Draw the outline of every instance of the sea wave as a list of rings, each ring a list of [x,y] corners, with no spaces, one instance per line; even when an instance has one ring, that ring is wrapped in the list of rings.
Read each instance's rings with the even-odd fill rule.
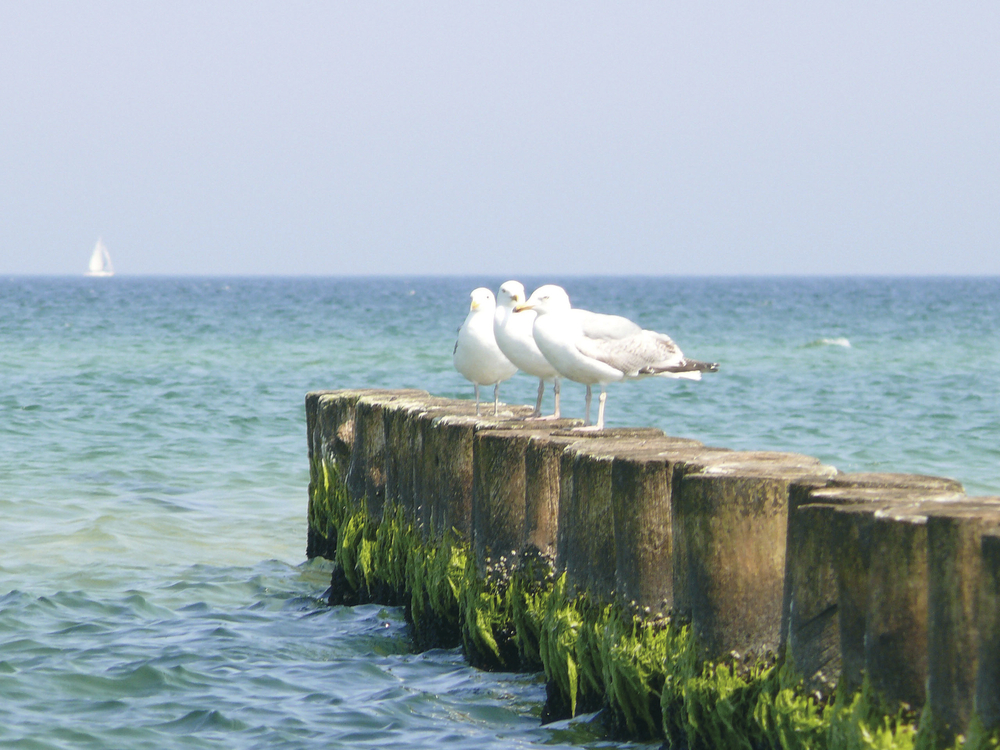
[[[806,348],[811,348],[827,346],[837,346],[845,348],[851,348],[852,346],[848,338],[844,337],[837,337],[835,338],[821,338],[810,342],[803,346]]]

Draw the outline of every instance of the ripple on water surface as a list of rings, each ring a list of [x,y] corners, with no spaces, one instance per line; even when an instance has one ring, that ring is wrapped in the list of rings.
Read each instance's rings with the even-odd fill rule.
[[[401,610],[374,605],[329,608],[313,595],[327,579],[329,565],[314,562],[293,567],[267,563],[255,570],[233,568],[212,570],[215,589],[231,588],[230,595],[207,587],[205,567],[189,571],[190,584],[165,587],[148,598],[134,591],[99,600],[78,590],[39,596],[16,590],[0,597],[0,635],[5,659],[0,664],[0,739],[11,747],[35,737],[44,746],[186,748],[209,747],[524,747],[554,743],[559,735],[576,746],[603,746],[596,731],[585,723],[554,730],[540,728],[538,716],[544,690],[537,676],[487,674],[467,667],[458,649],[412,654]],[[232,591],[248,594],[243,606],[232,606]],[[32,639],[11,636],[32,631]]]
[[[471,387],[452,369],[451,349],[474,286],[496,287],[506,279],[114,279],[0,279],[0,623],[0,746],[54,748],[454,747],[599,746],[600,737],[585,721],[538,727],[543,688],[534,676],[477,674],[453,651],[410,655],[399,611],[374,607],[329,609],[317,600],[330,581],[323,563],[303,563],[308,475],[303,400],[306,391],[342,387],[417,387],[448,397],[471,398]],[[627,315],[645,327],[670,333],[690,357],[723,363],[720,373],[697,383],[648,381],[610,386],[607,408],[608,425],[651,425],[719,447],[802,451],[844,470],[890,470],[954,476],[973,493],[1000,494],[1000,281],[993,279],[528,279],[525,286],[561,282],[581,308]],[[533,403],[537,382],[516,375],[500,392],[509,403]],[[582,415],[583,388],[567,382],[561,404],[569,416]]]

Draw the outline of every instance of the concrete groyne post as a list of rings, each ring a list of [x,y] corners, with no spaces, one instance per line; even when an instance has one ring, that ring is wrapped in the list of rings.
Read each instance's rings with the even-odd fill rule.
[[[833,503],[825,528],[811,528],[807,531],[818,536],[818,543],[828,545],[836,577],[836,592],[833,598],[837,615],[837,645],[840,655],[839,683],[849,690],[860,689],[865,673],[883,693],[883,700],[895,702],[921,701],[926,675],[923,658],[914,659],[907,670],[892,669],[886,672],[884,653],[900,648],[910,651],[921,649],[926,640],[926,611],[922,609],[921,589],[926,588],[925,531],[923,519],[907,509],[919,503],[954,502],[963,496],[957,493],[905,488],[827,487],[812,493],[815,501]],[[917,578],[911,584],[896,580],[905,572]],[[885,554],[901,554],[901,559],[884,559]],[[911,644],[899,644],[900,637],[911,640]]]
[[[449,406],[432,408],[416,415],[416,429],[414,440],[420,449],[419,461],[415,469],[414,495],[416,500],[415,519],[427,536],[439,537],[453,528],[464,539],[472,538],[473,439],[477,430],[496,429],[515,424],[531,413],[532,409],[522,406],[504,406],[498,416],[475,416],[474,403],[453,400]]]
[[[810,688],[828,693],[841,677],[841,622],[835,548],[841,541],[834,532],[836,520],[834,507],[865,503],[886,504],[907,504],[934,496],[961,497],[961,484],[949,479],[890,473],[836,474],[827,486],[794,488],[790,495],[782,637],[779,654],[790,657]],[[852,683],[860,678],[857,669],[863,668],[863,625],[849,619],[857,627],[848,627],[849,657],[848,680]],[[859,601],[851,610],[851,601],[846,604],[848,611],[860,612],[867,599],[867,576],[862,590],[858,591]],[[852,547],[847,553],[853,558],[859,551]],[[859,652],[857,637],[862,638]]]
[[[615,528],[612,495],[612,469],[615,456],[633,449],[643,449],[649,442],[664,438],[662,430],[646,430],[615,429],[581,434],[594,436],[579,441],[565,448],[562,461],[558,544],[556,563],[558,569],[565,571],[570,589],[586,593],[600,601],[610,601],[615,593],[616,565]]]
[[[485,562],[508,558],[512,575],[535,568],[515,565],[526,552],[557,562],[572,586],[567,592],[545,574],[528,585],[550,607],[570,607],[590,629],[607,613],[562,598],[575,593],[620,607],[614,618],[640,610],[689,617],[701,656],[727,663],[734,652],[740,657],[787,651],[810,688],[839,682],[848,695],[867,676],[889,715],[901,702],[917,708],[927,700],[927,722],[946,743],[978,717],[988,730],[1000,727],[1000,498],[967,498],[954,480],[898,474],[839,474],[810,457],[780,453],[731,452],[645,430],[584,431],[549,422],[524,421],[530,407],[506,407],[503,415],[475,417],[472,403],[435,398],[422,391],[361,389],[309,393],[306,400],[309,459],[309,555],[340,556],[341,564],[363,570],[372,598],[387,595],[381,582],[400,578],[383,553],[362,555],[388,505],[407,513],[422,529],[430,553],[451,528],[456,532],[455,558],[479,561],[478,576],[490,574]],[[462,594],[442,605],[452,630],[457,619],[472,644],[491,635],[468,617],[484,614],[493,634],[518,633],[504,599],[495,607],[477,594],[492,590],[469,568],[445,573],[430,567],[416,579]],[[628,717],[623,677],[631,666],[608,659],[590,680],[610,680],[614,689],[594,688]],[[357,533],[338,551],[336,535],[349,520]],[[574,648],[607,648],[580,631]],[[655,722],[656,685],[641,682]],[[425,546],[407,532],[397,538],[418,554]],[[338,569],[343,585],[357,586],[358,578]],[[634,626],[658,636],[661,622]],[[350,517],[364,503],[370,518]],[[619,638],[610,627],[599,636]],[[504,641],[503,650],[525,645]]]
[[[360,507],[363,501],[370,517],[376,521],[381,519],[385,500],[386,471],[389,454],[395,455],[398,451],[395,447],[387,453],[386,434],[386,414],[396,402],[415,398],[429,398],[427,392],[412,390],[401,390],[362,395],[354,404],[354,436],[345,482],[349,497],[355,507]]]
[[[357,402],[364,397],[380,398],[426,397],[430,395],[423,391],[409,389],[397,390],[369,389],[342,389],[306,394],[307,424],[311,454],[310,469],[310,483],[312,487],[309,497],[310,534],[307,543],[307,554],[333,559],[336,548],[336,530],[329,527],[328,482],[346,482],[354,452],[356,422],[355,418]],[[318,491],[322,483],[322,491]]]
[[[703,465],[726,450],[706,447],[697,441],[668,437],[661,440],[653,441],[648,446],[616,453],[612,467],[612,501],[616,555],[615,587],[620,600],[650,612],[665,613],[675,611],[676,580],[674,559],[677,552],[674,511],[674,485],[685,469]]]
[[[562,479],[568,491],[561,494],[561,512],[565,508],[565,513],[560,513],[559,546],[557,552],[557,568],[565,571],[570,590],[589,594],[602,601],[609,601],[614,588],[615,570],[615,550],[611,495],[611,472],[613,455],[609,454],[606,447],[588,440],[574,444],[566,449]]]
[[[989,578],[995,575],[995,569],[989,569],[984,581],[983,536],[988,532],[995,534],[1000,530],[1000,498],[976,498],[975,504],[964,503],[927,509],[927,519],[929,581],[928,592],[928,703],[937,727],[945,742],[968,728],[976,706],[977,688],[982,685],[984,707],[988,716],[991,697],[984,692],[989,683],[996,684],[997,663],[980,663],[980,652],[989,652],[990,644],[997,636],[983,627],[988,620],[980,618],[997,605],[989,596]],[[988,596],[981,601],[985,589]]]
[[[487,565],[505,559],[508,569],[512,569],[527,544],[526,535],[529,481],[527,477],[526,454],[534,436],[547,436],[553,428],[539,427],[534,430],[491,429],[479,431],[475,434],[473,456],[474,470],[472,500],[472,542],[481,575],[485,574]]]
[[[317,499],[321,490],[324,497],[326,493],[326,480],[323,468],[324,461],[323,452],[324,431],[319,424],[321,397],[330,395],[331,391],[307,392],[305,403],[309,470],[308,502],[307,558],[326,557],[332,552],[330,538],[335,532],[325,520],[321,522],[318,516]]]
[[[526,485],[525,510],[525,554],[538,555],[555,565],[559,531],[560,501],[563,489],[562,476],[562,462],[565,449],[580,439],[563,435],[532,434],[525,447],[525,481]],[[566,479],[572,482],[571,471]]]
[[[978,628],[978,666],[975,693],[975,708],[985,728],[990,732],[1000,727],[1000,530],[986,529],[981,540],[981,577],[977,618]]]
[[[761,452],[735,452],[683,477],[677,502],[678,529],[685,546],[684,571],[690,603],[693,630],[705,659],[727,658],[731,653],[761,655],[778,649],[781,630],[789,488],[796,482],[825,483],[836,471],[807,456]]]
[[[468,533],[471,520],[472,457],[472,438],[476,421],[476,416],[460,415],[446,407],[422,412],[416,416],[416,441],[420,448],[418,465],[415,469],[414,495],[415,499],[414,520],[426,537],[439,536],[449,527],[441,525],[447,516],[456,521],[459,532]],[[448,513],[442,507],[447,502],[455,503]]]
[[[385,502],[399,504],[410,521],[414,520],[417,503],[417,475],[422,448],[418,426],[418,416],[434,408],[443,408],[453,403],[450,399],[430,396],[401,398],[384,407],[384,429],[388,448],[385,457]]]
[[[920,706],[924,704],[927,673],[927,538],[926,517],[919,506],[889,506],[875,513],[872,531],[867,604],[865,615],[864,650],[864,669],[886,710],[894,710],[901,704]]]

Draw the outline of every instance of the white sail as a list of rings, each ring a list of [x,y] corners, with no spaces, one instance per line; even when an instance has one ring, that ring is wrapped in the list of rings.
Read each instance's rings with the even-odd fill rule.
[[[87,276],[98,276],[103,277],[112,276],[114,272],[109,253],[106,246],[100,238],[95,246],[89,262]]]

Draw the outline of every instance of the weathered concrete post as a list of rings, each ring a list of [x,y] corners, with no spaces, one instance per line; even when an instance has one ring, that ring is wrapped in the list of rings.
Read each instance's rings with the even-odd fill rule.
[[[938,730],[946,743],[967,729],[975,707],[981,645],[997,637],[996,633],[986,633],[981,644],[979,614],[983,583],[982,541],[984,532],[1000,530],[1000,498],[977,498],[972,502],[929,509],[927,522],[929,578],[928,597],[928,702]],[[989,673],[996,674],[996,664],[988,664],[983,676],[983,686],[991,681]]]
[[[811,690],[830,691],[841,677],[841,656],[837,574],[835,569],[833,529],[834,517],[832,509],[798,510],[814,502],[830,506],[863,503],[910,503],[942,493],[953,498],[961,496],[962,486],[953,480],[919,475],[858,473],[836,475],[825,488],[804,487],[792,489],[789,498],[789,516],[781,654],[789,656]],[[848,669],[852,682],[855,671]],[[863,654],[857,653],[857,657],[863,662]]]
[[[489,562],[496,563],[502,556],[512,568],[525,545],[525,537],[528,485],[526,467],[526,452],[534,436],[547,436],[553,428],[537,425],[535,429],[497,429],[481,430],[475,433],[473,456],[474,473],[472,499],[472,540],[481,575]]]
[[[890,506],[874,514],[869,572],[868,599],[865,617],[864,650],[864,666],[871,683],[887,711],[896,710],[901,703],[914,707],[924,705],[927,673],[927,539],[926,516],[921,512],[925,504],[898,507]]]
[[[727,450],[706,447],[696,441],[679,438],[667,437],[661,440],[651,441],[648,447],[616,452],[612,467],[612,499],[616,556],[615,588],[621,600],[652,612],[666,613],[675,609],[675,577],[674,561],[676,536],[674,528],[673,488],[683,469],[696,466],[700,468]]]
[[[992,731],[1000,727],[1000,531],[989,529],[984,532],[981,542],[981,583],[979,597],[978,626],[978,668],[976,678],[975,706],[980,719],[987,730]]]
[[[615,585],[616,554],[612,497],[612,465],[616,455],[627,450],[645,448],[652,440],[661,440],[664,436],[660,430],[628,430],[616,429],[584,434],[595,435],[567,447],[562,457],[557,567],[567,573],[567,583],[573,588],[606,602],[611,599]]]
[[[355,412],[357,403],[362,397],[405,396],[427,396],[427,392],[414,390],[344,389],[306,394],[307,426],[311,439],[309,514],[310,529],[306,555],[333,558],[336,547],[335,529],[330,528],[328,484],[344,482],[348,474],[355,441]]]
[[[532,434],[525,448],[525,478],[526,488],[525,529],[525,554],[539,556],[555,565],[557,550],[562,488],[561,467],[565,449],[580,439],[563,435]],[[567,475],[567,481],[572,482],[572,472]]]
[[[838,680],[848,690],[859,690],[866,672],[888,701],[920,702],[925,678],[924,661],[918,657],[910,664],[910,671],[879,672],[886,660],[881,654],[899,646],[899,638],[910,639],[907,650],[923,651],[926,635],[920,590],[926,587],[925,530],[920,514],[906,510],[919,503],[954,502],[964,496],[954,492],[907,488],[829,487],[813,492],[814,500],[833,503],[829,517],[805,529],[805,534],[813,537],[813,548],[827,547],[828,553],[819,560],[823,566],[831,559],[836,578],[836,595],[822,588],[809,592],[804,598],[832,597],[837,617],[836,643],[840,654],[840,674]],[[894,563],[919,578],[913,587],[896,580],[901,573],[893,570]],[[882,560],[881,556],[891,551],[905,556],[898,560]],[[805,594],[803,583],[796,580],[799,595]],[[886,597],[891,601],[875,601],[872,596]],[[877,578],[873,578],[873,560],[880,557],[874,568]],[[877,537],[879,533],[887,535],[885,541]]]
[[[335,541],[331,543],[331,538],[336,532],[329,528],[329,521],[320,510],[319,505],[325,504],[326,484],[323,443],[325,431],[320,428],[320,398],[333,392],[327,391],[307,393],[305,401],[309,470],[307,526],[307,558],[332,555],[335,550]]]
[[[692,625],[704,657],[711,659],[726,657],[731,653],[761,655],[778,649],[781,629],[789,487],[796,482],[825,483],[837,471],[812,457],[761,452],[735,452],[702,469],[684,475],[676,505],[679,531],[685,543],[687,592],[690,597]]]
[[[385,499],[387,503],[395,503],[401,506],[409,519],[413,521],[417,502],[417,476],[422,448],[418,427],[418,416],[434,409],[440,409],[454,404],[453,400],[437,397],[428,397],[401,398],[384,407],[385,432],[387,447],[385,459]]]
[[[416,415],[416,442],[420,447],[420,459],[415,473],[416,521],[426,535],[440,536],[452,529],[465,539],[471,539],[473,468],[473,436],[477,430],[498,428],[529,415],[533,409],[525,406],[505,406],[498,417],[475,416],[474,404],[470,402],[452,402],[452,406],[430,409]]]
[[[476,416],[457,416],[452,409],[433,409],[416,415],[417,443],[421,447],[415,474],[415,521],[426,537],[439,536],[448,528],[440,526],[444,516],[440,509],[446,500],[454,502],[456,506],[451,514],[457,522],[459,533],[468,533],[469,514],[471,510],[472,466],[472,438],[476,421]]]
[[[411,390],[407,391],[384,391],[379,393],[362,395],[355,403],[354,414],[354,438],[345,483],[350,499],[356,508],[364,502],[370,517],[375,521],[381,520],[385,498],[386,469],[387,455],[386,448],[385,409],[394,402],[406,399],[427,398],[426,392]]]

